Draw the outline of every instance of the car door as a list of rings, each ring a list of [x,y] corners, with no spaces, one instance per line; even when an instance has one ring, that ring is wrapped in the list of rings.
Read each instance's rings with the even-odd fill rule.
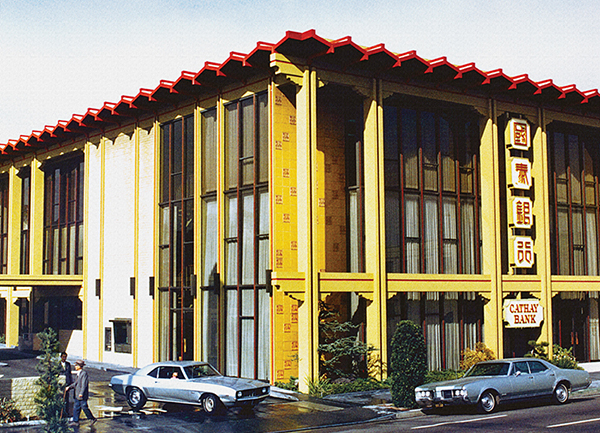
[[[186,379],[179,366],[161,366],[158,371],[158,375],[155,379],[153,390],[153,398],[163,401],[177,401],[178,390],[180,390],[182,381],[180,379]],[[178,375],[174,375],[175,371]]]
[[[552,393],[553,391],[556,378],[555,372],[540,361],[533,360],[531,361],[527,361],[533,378],[533,382],[532,395],[547,395]]]
[[[516,399],[530,397],[532,394],[533,377],[530,373],[527,361],[518,361],[513,363],[510,374],[508,379],[511,384],[511,391],[510,399]]]

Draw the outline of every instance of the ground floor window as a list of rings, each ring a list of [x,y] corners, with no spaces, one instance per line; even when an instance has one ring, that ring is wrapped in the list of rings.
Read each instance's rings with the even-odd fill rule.
[[[579,362],[600,361],[600,347],[599,298],[598,292],[562,292],[553,297],[553,342],[564,348],[573,348],[572,353]]]
[[[388,301],[387,310],[388,314],[387,325],[389,349],[397,324],[402,320],[410,320],[422,327],[427,349],[428,368],[432,370],[459,369],[461,352],[466,348],[474,348],[476,343],[483,341],[483,298],[472,292],[408,292],[397,294]]]

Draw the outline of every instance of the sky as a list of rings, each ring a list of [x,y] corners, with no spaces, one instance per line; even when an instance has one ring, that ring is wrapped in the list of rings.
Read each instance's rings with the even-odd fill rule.
[[[122,95],[136,95],[140,88],[155,88],[161,79],[176,80],[183,70],[197,72],[208,62],[223,63],[231,51],[249,53],[259,41],[277,43],[288,30],[302,32],[313,28],[321,38],[334,39],[350,36],[355,43],[366,47],[384,43],[388,50],[399,53],[415,50],[422,58],[433,59],[444,56],[456,66],[472,62],[481,70],[503,69],[510,76],[526,74],[534,81],[551,79],[559,86],[574,84],[582,91],[600,88],[600,8],[593,0],[486,0],[482,1],[464,0],[443,1],[425,0],[228,0],[102,0],[0,0],[0,144],[43,128],[109,102],[118,102]]]

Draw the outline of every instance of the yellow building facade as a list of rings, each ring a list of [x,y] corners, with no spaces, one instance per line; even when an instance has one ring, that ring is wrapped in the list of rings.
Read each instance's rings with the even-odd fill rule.
[[[36,350],[36,333],[50,326],[58,330],[63,350],[86,359],[137,367],[163,359],[206,359],[228,375],[283,382],[296,377],[302,390],[322,374],[319,323],[324,308],[334,308],[342,321],[352,322],[356,340],[374,347],[368,359],[352,359],[346,367],[381,378],[387,375],[388,347],[398,322],[409,318],[423,327],[430,369],[458,368],[461,351],[483,341],[499,358],[525,354],[530,339],[571,348],[580,361],[600,360],[598,297],[600,286],[600,95],[576,89],[477,69],[474,64],[455,66],[443,59],[424,60],[413,52],[394,54],[381,45],[363,48],[348,38],[330,41],[311,32],[289,33],[277,44],[260,43],[250,54],[233,53],[223,64],[208,63],[199,73],[183,72],[176,81],[162,81],[158,87],[87,112],[0,146],[0,199],[2,203],[0,298],[6,344]]]

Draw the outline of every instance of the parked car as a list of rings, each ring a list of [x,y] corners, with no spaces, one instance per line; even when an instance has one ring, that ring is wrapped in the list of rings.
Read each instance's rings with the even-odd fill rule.
[[[267,397],[270,391],[270,386],[263,382],[223,376],[216,369],[206,362],[184,361],[165,361],[151,364],[140,369],[133,374],[125,374],[112,377],[109,386],[117,393],[125,396],[129,405],[135,410],[141,409],[148,400],[158,402],[200,405],[206,413],[212,414],[222,409],[237,406],[249,408],[253,407]]]
[[[544,360],[533,358],[515,358],[509,359],[480,362],[472,366],[462,378],[440,382],[436,382],[422,385],[415,389],[416,402],[422,407],[428,407],[444,405],[476,405],[481,412],[490,413],[494,411],[499,403],[503,402],[546,397],[550,396],[557,404],[563,404],[568,401],[570,392],[587,388],[591,383],[590,374],[583,370],[562,369]]]

